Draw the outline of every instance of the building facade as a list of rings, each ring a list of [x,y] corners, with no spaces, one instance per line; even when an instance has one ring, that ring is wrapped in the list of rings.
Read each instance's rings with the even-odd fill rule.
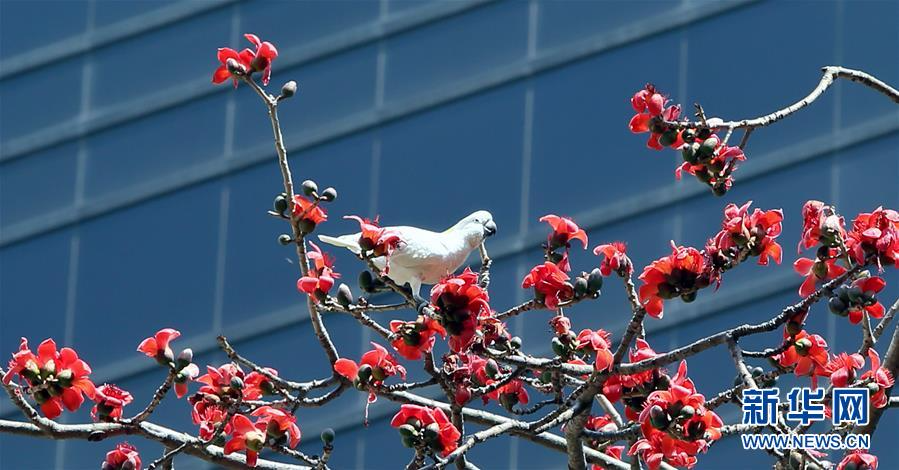
[[[691,178],[675,182],[676,152],[654,152],[628,131],[629,97],[649,80],[685,106],[699,101],[710,115],[734,119],[762,115],[800,99],[818,83],[821,66],[836,64],[865,70],[894,85],[899,84],[899,2],[651,1],[244,1],[48,1],[0,0],[0,355],[14,352],[22,335],[35,344],[49,336],[76,349],[92,365],[97,382],[116,382],[145,403],[165,374],[134,350],[140,340],[165,326],[181,330],[179,345],[193,347],[199,364],[224,362],[214,337],[225,333],[244,354],[298,380],[328,375],[327,362],[313,337],[302,295],[296,292],[294,252],[275,241],[287,226],[265,214],[282,186],[265,109],[250,89],[210,84],[217,46],[244,47],[243,32],[253,32],[279,46],[271,87],[296,79],[300,92],[282,107],[282,122],[296,180],[311,178],[340,192],[320,233],[347,233],[356,227],[340,215],[380,216],[384,224],[444,228],[477,208],[492,211],[500,231],[487,245],[496,260],[490,296],[497,310],[528,299],[520,280],[540,258],[546,227],[536,219],[549,213],[571,216],[589,231],[590,245],[625,239],[637,267],[669,253],[669,240],[699,247],[718,230],[723,206],[752,200],[760,208],[783,208],[785,260],[781,266],[743,266],[727,274],[720,290],[702,292],[695,303],[670,305],[663,321],[648,320],[649,339],[657,350],[669,349],[738,323],[763,320],[798,299],[799,276],[792,272],[804,200],[831,201],[847,217],[881,206],[899,207],[899,112],[894,103],[864,87],[841,82],[809,108],[753,136],[733,190],[719,199]],[[370,407],[371,423],[363,427],[364,394],[347,393],[329,407],[299,411],[303,452],[320,453],[319,431],[328,426],[338,431],[334,468],[394,469],[405,465],[411,457],[387,422],[397,406],[382,400]],[[95,469],[113,442],[48,441],[0,435],[0,469]],[[470,458],[482,468],[565,468],[563,455],[516,439],[498,438],[476,448]],[[626,298],[611,279],[602,298],[571,309],[575,327],[602,327],[619,335],[629,318]],[[691,359],[691,377],[709,395],[730,385],[735,375],[728,353],[717,348]],[[767,468],[772,463],[765,453],[743,451],[738,440],[726,438],[700,459],[698,469]],[[808,322],[837,351],[857,347],[861,331],[819,305]],[[509,326],[532,353],[549,350],[548,311],[536,311],[514,318]],[[343,355],[356,358],[372,339],[347,317],[335,315],[324,319]],[[873,444],[883,468],[899,468],[895,439],[899,414],[887,413]],[[186,401],[166,399],[153,420],[194,433]],[[337,269],[352,287],[362,265],[337,252]],[[587,270],[598,262],[589,252],[573,251],[573,268]],[[157,444],[132,438],[148,463],[162,452]],[[884,304],[899,295],[896,272],[887,272]],[[209,468],[203,462],[181,457],[177,468]],[[739,419],[738,408],[721,408],[726,422]],[[89,421],[86,407],[63,422]],[[4,401],[0,416],[12,419],[18,411]],[[775,334],[752,343],[768,347],[779,341]]]

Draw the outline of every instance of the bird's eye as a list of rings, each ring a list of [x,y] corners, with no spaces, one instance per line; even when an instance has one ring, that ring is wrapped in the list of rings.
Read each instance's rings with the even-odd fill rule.
[[[477,223],[481,223],[481,220],[479,218],[475,218],[474,221]]]

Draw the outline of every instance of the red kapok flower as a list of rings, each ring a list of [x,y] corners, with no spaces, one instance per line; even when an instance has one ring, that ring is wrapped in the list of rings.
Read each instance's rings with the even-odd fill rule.
[[[91,412],[91,416],[94,421],[100,421],[109,422],[121,419],[123,412],[123,407],[133,401],[132,395],[128,392],[112,384],[105,384],[96,388],[93,399],[96,403]]]
[[[870,369],[862,374],[860,380],[870,380],[869,387],[876,384],[877,388],[876,392],[872,389],[870,397],[872,406],[879,408],[883,408],[887,406],[889,398],[886,394],[886,390],[891,388],[894,384],[894,378],[891,372],[886,368],[881,366],[880,358],[876,350],[869,348],[868,353],[871,365]]]
[[[827,364],[825,369],[830,378],[832,384],[836,387],[846,387],[855,381],[856,375],[856,370],[862,368],[865,363],[864,358],[859,354],[855,353],[850,355],[844,352],[832,358]]]
[[[385,274],[389,272],[389,257],[402,241],[399,235],[393,231],[388,229],[379,227],[377,218],[373,221],[368,219],[364,219],[353,215],[343,217],[345,218],[355,220],[359,223],[361,231],[358,242],[363,254],[369,253],[373,257],[379,257],[384,256],[388,259],[385,269]]]
[[[572,299],[574,294],[573,287],[569,281],[569,276],[556,264],[546,261],[544,264],[535,266],[524,279],[522,284],[522,288],[534,288],[537,300],[542,302],[547,308],[552,309],[558,308],[559,304]]]
[[[202,397],[198,398],[190,397],[193,403],[192,412],[192,421],[199,426],[199,435],[201,439],[208,440],[212,439],[219,425],[227,417],[227,412],[220,402],[209,400]],[[225,434],[229,434],[231,429],[231,425],[229,421],[224,430]]]
[[[307,258],[313,262],[307,275],[300,278],[297,282],[297,290],[311,296],[316,299],[321,295],[327,294],[333,286],[336,279],[340,278],[340,274],[333,271],[334,259],[326,253],[322,252],[320,248],[314,243],[310,241],[311,248],[313,249],[307,252]]]
[[[885,263],[892,264],[899,268],[899,215],[896,211],[880,207],[873,212],[859,214],[853,222],[852,230],[848,234],[847,246],[854,259],[860,264],[864,264],[868,256],[875,255],[878,267]]]
[[[125,442],[116,445],[115,449],[108,452],[104,461],[101,466],[101,470],[140,470],[142,464],[137,448]]]
[[[846,271],[842,266],[836,264],[837,258],[831,258],[824,260],[814,260],[807,258],[799,258],[793,263],[794,271],[806,278],[799,289],[800,296],[807,297],[815,292],[818,284],[838,277]],[[832,252],[836,250],[829,250]]]
[[[287,436],[289,445],[292,449],[299,444],[301,437],[301,432],[297,425],[295,416],[280,409],[265,405],[258,408],[252,412],[252,416],[259,417],[255,425],[258,429],[265,429],[268,435],[277,439]]]
[[[458,447],[458,441],[461,435],[457,428],[453,425],[442,409],[425,407],[409,404],[404,404],[396,415],[391,419],[391,426],[396,428],[408,424],[420,430],[427,428],[430,424],[436,424],[435,429],[437,435],[433,443],[440,449],[442,456],[447,456]],[[419,432],[420,435],[424,434]]]
[[[740,147],[734,146],[727,146],[718,136],[713,134],[704,141],[700,143],[699,139],[689,144],[684,150],[683,154],[685,162],[675,170],[675,179],[680,180],[683,172],[696,176],[701,181],[712,187],[716,194],[722,195],[731,188],[733,181],[732,175],[737,168],[738,164],[746,159],[745,155]],[[704,148],[708,148],[705,142],[713,143],[713,148],[710,153],[704,153]]]
[[[556,315],[549,320],[549,324],[555,333],[560,336],[562,335],[566,335],[570,332],[571,328],[571,322],[569,318],[561,315]]]
[[[639,277],[644,283],[639,290],[639,297],[648,314],[656,318],[663,318],[663,300],[673,298],[679,295],[690,295],[700,288],[708,286],[708,280],[701,276],[705,268],[705,263],[702,253],[696,248],[677,246],[671,241],[672,254],[652,262]]]
[[[595,365],[595,369],[599,371],[605,370],[611,367],[612,363],[613,355],[611,351],[610,333],[601,329],[596,330],[584,329],[577,335],[577,349],[595,353],[596,354]]]
[[[236,65],[242,69],[242,73],[247,73],[263,71],[262,81],[265,86],[269,84],[271,72],[271,63],[278,55],[277,49],[271,43],[261,41],[255,34],[246,34],[243,36],[256,47],[255,51],[248,48],[244,49],[239,53],[231,48],[219,48],[217,57],[221,64],[215,71],[212,79],[213,83],[218,84],[224,82],[229,78],[233,78],[235,87],[237,86],[237,78],[232,76],[227,64],[229,59],[236,61]]]
[[[385,379],[394,375],[398,375],[405,380],[406,371],[404,367],[398,364],[397,360],[382,346],[376,343],[372,342],[373,349],[363,354],[358,364],[351,360],[343,358],[337,360],[334,365],[334,370],[351,381],[358,381],[363,385],[373,384],[377,386],[383,383]],[[369,398],[371,402],[376,397],[372,393]]]
[[[796,336],[791,336],[788,332],[784,332],[785,341],[792,342],[791,346],[782,353],[773,357],[784,367],[795,366],[794,373],[797,377],[810,376],[813,388],[817,388],[817,376],[828,376],[826,369],[828,361],[827,343],[820,335],[811,335],[802,329]]]
[[[658,374],[658,370],[648,370],[631,374],[610,376],[603,385],[603,393],[610,401],[616,402],[621,399],[623,394],[630,390],[648,385],[652,383]],[[634,347],[629,353],[629,360],[633,363],[637,362],[657,356],[657,354],[644,339],[638,338]],[[626,409],[631,419],[636,419],[635,414],[634,417],[630,406]]]
[[[724,210],[724,219],[721,232],[715,237],[715,245],[720,249],[736,248],[741,250],[749,248],[749,255],[759,256],[759,265],[767,265],[770,256],[779,265],[782,259],[782,247],[774,240],[780,235],[782,228],[783,213],[781,209],[762,211],[757,208],[750,214],[748,210],[753,201],[750,201],[739,207],[734,204],[728,204]]]
[[[32,394],[46,417],[53,419],[59,416],[64,408],[72,412],[78,409],[84,401],[84,394],[93,399],[96,391],[94,385],[88,377],[91,371],[87,363],[80,359],[72,348],[63,348],[57,352],[56,344],[51,338],[40,343],[36,355],[29,349],[26,338],[21,338],[19,351],[15,353],[9,363],[8,369],[2,380],[7,385],[13,377],[17,375],[32,387],[47,385],[36,390]],[[62,390],[59,394],[51,394],[49,386]]]
[[[246,454],[246,465],[255,468],[259,453],[263,447],[266,434],[264,430],[267,423],[263,425],[263,429],[258,429],[245,415],[237,414],[231,419],[229,436],[231,437],[224,446],[224,454],[227,455],[237,451],[244,450]]]
[[[273,395],[276,391],[275,387],[270,379],[261,373],[252,370],[246,377],[244,381],[243,395],[244,399],[251,400],[255,400],[267,395]],[[275,369],[266,367],[262,369],[273,376],[277,377],[279,372]]]
[[[183,398],[188,392],[188,385],[189,381],[194,380],[199,374],[199,369],[197,365],[193,363],[189,363],[180,370],[176,376],[174,382],[174,390],[177,398]]]
[[[840,241],[846,239],[846,235],[843,218],[835,213],[832,207],[825,205],[822,201],[810,200],[804,204],[802,211],[803,221],[803,232],[798,247],[798,252],[813,247],[820,242],[825,246],[833,248],[840,246]]]
[[[292,216],[295,218],[310,224],[312,228],[318,224],[327,220],[327,214],[324,208],[301,195],[297,194],[293,196]]]
[[[836,470],[877,470],[878,464],[878,459],[877,457],[862,450],[852,450],[847,453],[837,466]]]
[[[848,318],[852,324],[857,324],[863,319],[863,313],[867,313],[872,318],[879,319],[883,317],[885,313],[885,307],[876,299],[875,295],[885,287],[886,283],[882,278],[875,276],[870,276],[853,281],[852,286],[858,288],[862,293],[859,297],[859,303],[850,305],[848,311]]]
[[[549,214],[540,218],[539,221],[546,222],[552,227],[553,231],[548,238],[549,247],[559,247],[563,246],[567,248],[572,240],[580,240],[583,244],[585,249],[587,248],[588,240],[586,232],[577,225],[574,221],[569,218],[557,216],[558,215]]]
[[[431,302],[441,324],[451,336],[449,343],[452,350],[456,352],[461,351],[471,343],[477,326],[479,316],[484,312],[490,313],[489,298],[488,292],[478,284],[478,274],[467,267],[461,274],[445,278],[431,289]]]
[[[391,332],[396,333],[396,337],[391,343],[394,349],[403,357],[410,360],[418,360],[422,358],[422,354],[431,351],[436,341],[435,335],[446,336],[446,330],[441,326],[439,322],[431,317],[422,315],[418,317],[416,321],[412,321],[408,322],[400,320],[394,320],[390,322],[390,328]]]
[[[200,377],[195,381],[205,384],[198,390],[201,393],[219,396],[242,396],[242,390],[235,387],[238,382],[242,386],[245,375],[241,368],[237,365],[233,363],[226,363],[219,367],[207,366],[207,374]]]
[[[180,336],[180,332],[170,328],[165,328],[158,331],[154,336],[144,339],[139,345],[137,350],[165,365],[174,360],[174,354],[169,344],[173,340]]]
[[[625,277],[630,276],[633,271],[633,266],[630,259],[626,254],[626,245],[622,242],[612,242],[612,243],[597,246],[592,253],[598,256],[602,255],[604,258],[600,265],[600,271],[603,276],[608,276],[614,271],[620,276]]]

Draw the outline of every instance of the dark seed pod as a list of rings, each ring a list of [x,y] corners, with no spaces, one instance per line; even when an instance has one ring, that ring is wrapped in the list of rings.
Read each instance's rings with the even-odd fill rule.
[[[581,298],[585,296],[588,292],[588,280],[582,277],[577,277],[574,284],[573,289],[575,298]]]
[[[279,195],[274,198],[273,204],[273,208],[275,212],[279,214],[283,214],[288,208],[288,203],[287,198],[283,195]]]
[[[659,139],[659,143],[664,146],[669,146],[673,144],[677,141],[678,135],[678,130],[672,129],[665,132],[661,135]]]
[[[828,303],[828,307],[832,313],[842,316],[846,316],[848,314],[847,310],[847,306],[839,297],[835,296],[829,299]]]
[[[373,276],[370,272],[366,270],[361,272],[358,279],[359,286],[362,291],[369,293],[373,293],[375,285],[375,281]]]
[[[300,233],[305,235],[313,232],[316,226],[316,223],[309,219],[302,219],[298,222],[298,226]]]
[[[290,235],[286,234],[280,234],[278,238],[278,243],[285,246],[290,244],[293,240]]]
[[[326,446],[332,444],[335,439],[336,435],[335,431],[331,428],[327,428],[322,431],[320,436],[322,441]]]
[[[601,272],[599,268],[594,268],[590,273],[587,279],[588,288],[588,292],[592,294],[599,294],[603,285],[604,280]]]
[[[658,405],[654,405],[650,410],[650,421],[651,425],[657,429],[662,430],[667,429],[670,423],[670,420],[665,411],[662,407]]]
[[[703,141],[699,149],[699,154],[703,157],[709,157],[713,155],[716,148],[718,144],[718,139],[710,137]]]
[[[289,98],[295,95],[297,90],[297,83],[291,80],[286,83],[282,86],[281,93],[281,98]]]

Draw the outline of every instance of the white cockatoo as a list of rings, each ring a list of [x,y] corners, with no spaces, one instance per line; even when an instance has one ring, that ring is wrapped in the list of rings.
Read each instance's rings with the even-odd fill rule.
[[[389,270],[385,275],[401,286],[408,284],[415,298],[420,299],[420,289],[422,284],[434,285],[443,278],[454,273],[466,260],[471,252],[478,247],[488,237],[494,234],[497,228],[489,211],[479,210],[467,216],[448,229],[440,233],[409,226],[384,227],[384,229],[399,236],[400,241],[389,257]],[[359,241],[361,232],[334,237],[319,234],[320,241],[336,246],[345,248],[356,254],[361,252]],[[388,262],[384,256],[371,260],[383,273]]]

